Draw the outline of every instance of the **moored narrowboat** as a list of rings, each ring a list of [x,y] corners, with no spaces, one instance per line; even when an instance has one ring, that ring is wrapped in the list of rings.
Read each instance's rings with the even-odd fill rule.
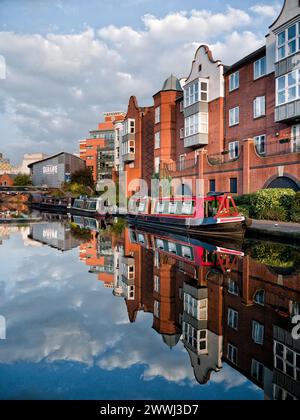
[[[163,198],[152,200],[146,197],[134,200],[130,200],[129,207],[128,218],[129,222],[137,226],[154,228],[176,233],[184,233],[193,236],[197,236],[202,235],[229,238],[243,238],[245,233],[246,228],[250,221],[240,214],[231,194],[225,193],[212,193],[205,197],[179,198]]]
[[[68,198],[56,198],[51,196],[35,195],[31,195],[30,207],[37,210],[58,213],[67,213],[67,210],[70,203],[70,199]]]
[[[113,217],[118,212],[112,207],[106,206],[105,203],[101,197],[88,198],[86,197],[81,197],[74,200],[72,205],[69,208],[69,212],[73,215],[85,216],[89,217],[104,218]]]

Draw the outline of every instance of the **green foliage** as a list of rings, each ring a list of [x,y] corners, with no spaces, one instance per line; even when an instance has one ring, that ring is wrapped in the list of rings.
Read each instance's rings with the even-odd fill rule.
[[[300,192],[296,193],[296,194],[292,204],[291,211],[291,221],[296,223],[300,223]]]
[[[32,181],[30,176],[26,174],[21,174],[21,173],[17,175],[14,180],[14,186],[30,186],[32,185]]]
[[[125,219],[121,218],[120,218],[111,226],[110,227],[109,231],[117,236],[121,236],[127,224]]]
[[[71,183],[76,184],[80,184],[84,186],[94,188],[94,183],[93,176],[92,172],[90,168],[86,167],[85,169],[79,170],[73,173],[71,177]]]
[[[90,230],[89,229],[81,228],[77,225],[74,223],[70,223],[70,226],[73,237],[80,240],[85,241],[89,241],[92,239],[92,235]]]
[[[234,199],[237,206],[249,206],[251,205],[251,201],[255,194],[247,194],[240,196],[236,196]]]
[[[259,219],[268,220],[289,221],[290,219],[292,203],[293,203],[295,196],[295,192],[290,189],[265,189],[257,192],[251,199],[251,204],[254,209],[254,217]]]
[[[262,264],[276,268],[280,268],[289,269],[298,266],[300,257],[299,252],[295,249],[286,245],[269,243],[265,242],[260,242],[252,246],[250,250],[251,257]]]
[[[237,207],[240,214],[246,217],[251,217],[251,206],[245,205],[241,205],[237,206]]]
[[[89,196],[91,194],[91,190],[87,187],[81,184],[75,183],[71,183],[66,186],[66,191],[70,192],[72,195],[77,196],[85,195]]]

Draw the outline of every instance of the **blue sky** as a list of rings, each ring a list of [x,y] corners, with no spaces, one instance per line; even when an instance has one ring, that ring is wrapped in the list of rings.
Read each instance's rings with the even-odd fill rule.
[[[0,124],[1,132],[0,149],[17,164],[24,153],[35,152],[56,153],[63,150],[73,152],[78,151],[78,142],[87,136],[89,130],[94,129],[105,111],[126,110],[129,97],[134,94],[141,105],[152,105],[152,94],[158,91],[166,78],[172,73],[182,77],[188,74],[194,54],[200,43],[209,44],[214,56],[229,65],[262,45],[269,26],[277,16],[284,0],[211,1],[180,0],[109,0],[0,0],[0,56],[4,57],[6,64],[6,79],[2,80],[0,75]]]

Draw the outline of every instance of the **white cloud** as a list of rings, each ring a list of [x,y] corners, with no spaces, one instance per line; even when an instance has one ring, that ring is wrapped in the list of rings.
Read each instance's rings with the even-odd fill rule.
[[[250,32],[251,18],[245,11],[228,7],[224,13],[214,13],[204,10],[181,11],[159,18],[149,14],[143,17],[144,29],[138,30],[128,26],[119,27],[110,25],[97,30],[89,28],[78,34],[25,35],[12,32],[0,32],[0,50],[7,62],[7,79],[0,81],[0,109],[6,109],[5,117],[10,122],[2,134],[6,139],[9,134],[10,142],[3,141],[2,151],[11,156],[20,158],[23,153],[37,151],[52,153],[65,149],[72,152],[78,149],[78,140],[84,138],[90,129],[94,128],[102,117],[101,112],[126,109],[129,97],[134,94],[142,105],[152,104],[152,95],[159,90],[165,80],[172,72],[180,77],[188,74],[195,51],[199,44],[206,43],[211,46],[215,57],[222,59],[229,64],[261,45],[262,41],[259,35]]]
[[[278,16],[282,8],[282,5],[279,3],[277,2],[271,5],[265,4],[259,3],[261,4],[257,4],[251,7],[251,10],[258,15],[261,16],[268,18],[274,18]]]

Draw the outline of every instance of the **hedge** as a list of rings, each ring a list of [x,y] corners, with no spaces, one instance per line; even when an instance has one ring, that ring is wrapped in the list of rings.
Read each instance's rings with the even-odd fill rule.
[[[251,197],[251,204],[253,207],[253,217],[264,220],[290,221],[292,213],[293,212],[292,207],[294,203],[296,194],[292,189],[265,189],[259,191]]]
[[[300,223],[300,192],[299,192],[297,193],[296,193],[291,209],[291,221],[293,222]]]

